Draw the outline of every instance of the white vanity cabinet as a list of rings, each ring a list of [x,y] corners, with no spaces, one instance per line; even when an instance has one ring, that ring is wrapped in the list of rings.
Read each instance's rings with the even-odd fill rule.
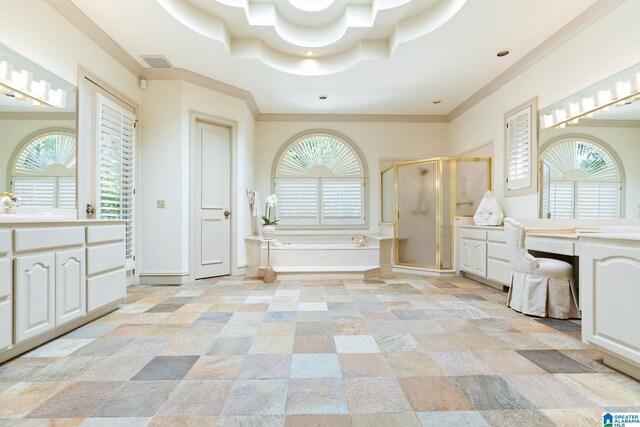
[[[460,256],[460,270],[474,274],[482,277],[486,277],[487,247],[485,230],[460,229],[460,242],[459,246]]]
[[[0,363],[115,309],[126,293],[125,248],[125,227],[122,221],[30,221],[11,223],[4,223],[5,217],[0,216]]]
[[[640,310],[638,306],[640,299],[640,234],[634,238],[627,236],[609,237],[603,236],[581,237],[580,274],[580,289],[582,305],[582,339],[603,350],[604,355],[604,363],[640,380]]]
[[[55,326],[55,291],[55,254],[49,253],[40,255],[18,256],[15,261],[16,279],[15,285],[16,291],[15,307],[16,311],[16,342],[20,342],[49,330]]]
[[[56,253],[56,325],[60,325],[83,316],[86,312],[87,301],[86,300],[86,287],[85,260],[84,251],[81,247],[80,249],[67,250]]]
[[[12,343],[13,332],[13,276],[12,261],[10,257],[11,247],[10,231],[6,230],[0,230],[0,351],[5,348],[9,347]]]

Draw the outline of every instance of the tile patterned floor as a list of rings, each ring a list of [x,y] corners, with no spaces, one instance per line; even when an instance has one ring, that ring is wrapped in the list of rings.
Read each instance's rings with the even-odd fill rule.
[[[580,341],[579,323],[526,317],[505,308],[505,294],[463,278],[435,279],[404,275],[389,275],[369,280],[282,281],[272,285],[249,279],[227,278],[178,287],[133,286],[122,308],[0,367],[0,425],[109,426],[464,426],[598,426],[604,410],[640,411],[640,383],[601,364],[601,354]]]

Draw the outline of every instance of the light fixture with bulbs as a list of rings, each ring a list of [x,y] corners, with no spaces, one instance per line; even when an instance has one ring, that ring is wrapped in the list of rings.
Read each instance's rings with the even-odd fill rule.
[[[581,119],[588,119],[593,117],[595,113],[606,112],[613,106],[619,107],[630,104],[635,101],[640,101],[640,72],[636,72],[630,77],[616,78],[613,84],[608,88],[599,88],[594,92],[592,96],[586,96],[579,100],[573,100],[556,109],[549,114],[544,114],[540,116],[540,125],[542,129],[554,127],[560,129],[565,128],[567,124],[571,125],[578,124]]]
[[[51,83],[45,80],[33,81],[33,74],[27,70],[14,70],[14,65],[6,61],[0,61],[0,92],[19,100],[31,100],[34,106],[43,107],[65,108],[67,95],[66,91],[62,89],[51,90]]]

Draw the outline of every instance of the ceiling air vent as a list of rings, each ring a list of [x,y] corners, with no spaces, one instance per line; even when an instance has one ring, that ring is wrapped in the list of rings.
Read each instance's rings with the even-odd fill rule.
[[[146,56],[140,56],[151,68],[160,69],[173,69],[174,67],[167,59],[166,57],[158,55],[150,55]]]

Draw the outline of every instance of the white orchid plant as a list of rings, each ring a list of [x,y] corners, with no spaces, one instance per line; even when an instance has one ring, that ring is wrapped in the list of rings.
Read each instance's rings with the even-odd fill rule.
[[[278,221],[275,217],[275,208],[277,204],[278,200],[275,194],[272,194],[266,198],[265,214],[261,216],[262,222],[263,220],[263,225],[277,225]]]
[[[18,197],[14,194],[5,192],[6,193],[0,193],[0,205],[1,207],[10,209],[16,206],[18,201]]]

